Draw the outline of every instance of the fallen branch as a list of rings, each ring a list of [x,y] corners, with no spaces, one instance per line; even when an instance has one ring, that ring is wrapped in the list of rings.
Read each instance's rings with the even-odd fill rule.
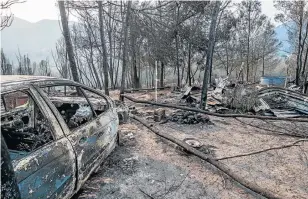
[[[259,125],[254,125],[250,123],[247,123],[237,118],[233,118],[236,120],[245,125],[246,125],[259,129],[272,132],[274,133],[268,133],[266,134],[277,135],[288,136],[293,137],[304,138],[308,137],[308,133],[307,135],[300,133],[288,133],[276,130],[265,128],[261,127],[260,125],[258,126]],[[269,123],[267,124],[274,125],[270,123]],[[280,128],[282,128],[281,126]]]
[[[139,187],[140,192],[141,192],[146,196],[152,199],[156,199],[154,197],[144,191],[140,188]]]
[[[154,129],[145,121],[133,115],[131,117],[145,126],[157,135],[166,139],[182,147],[188,152],[202,159],[211,164],[217,168],[221,171],[227,176],[228,176],[236,182],[240,184],[250,190],[254,192],[267,198],[273,199],[284,198],[279,196],[275,193],[272,193],[271,191],[258,187],[256,184],[252,183],[233,172],[227,167],[223,164],[214,159],[200,151],[181,141],[168,134],[161,133],[158,131]]]
[[[308,119],[302,118],[283,118],[264,116],[253,115],[235,114],[224,114],[214,113],[207,111],[194,108],[185,107],[183,106],[179,106],[167,104],[163,104],[149,101],[139,100],[136,99],[128,96],[126,95],[121,95],[124,97],[136,103],[147,104],[149,104],[163,107],[179,109],[184,110],[201,113],[214,116],[221,117],[232,117],[237,118],[235,117],[248,118],[252,118],[264,120],[276,120],[289,121],[304,122],[308,122]]]
[[[300,139],[302,140],[298,140],[292,143],[293,144],[284,145],[276,147],[269,148],[262,150],[257,151],[249,153],[242,154],[231,156],[224,157],[220,158],[216,158],[215,160],[224,160],[228,159],[241,157],[253,155],[258,154],[269,151],[274,150],[282,149],[291,147],[298,146],[297,144],[300,142],[303,142],[308,141],[308,139]]]

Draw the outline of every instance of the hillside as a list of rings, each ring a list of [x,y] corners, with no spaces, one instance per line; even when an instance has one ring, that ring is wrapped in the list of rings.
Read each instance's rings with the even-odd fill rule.
[[[32,61],[37,61],[37,62],[48,57],[51,61],[51,49],[54,49],[56,41],[61,37],[61,31],[59,22],[56,20],[42,20],[35,23],[32,23],[16,17],[10,27],[4,29],[1,33],[1,39],[2,47],[5,53],[9,58],[11,60],[15,62],[16,58],[16,54],[19,47],[21,54],[28,54]]]

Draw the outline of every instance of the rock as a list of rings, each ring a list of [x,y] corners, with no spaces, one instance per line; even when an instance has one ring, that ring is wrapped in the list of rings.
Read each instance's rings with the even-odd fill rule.
[[[155,110],[154,111],[154,120],[155,122],[159,122],[164,119],[166,118],[165,110],[163,109],[157,109]]]

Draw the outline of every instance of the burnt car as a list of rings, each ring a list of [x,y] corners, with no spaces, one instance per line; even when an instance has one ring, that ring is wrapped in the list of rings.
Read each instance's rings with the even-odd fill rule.
[[[110,154],[117,144],[117,135],[119,120],[114,102],[100,91],[69,80],[52,77],[22,76],[1,76],[1,184],[1,198],[36,198],[71,198],[80,188],[93,172],[97,171],[104,159]]]

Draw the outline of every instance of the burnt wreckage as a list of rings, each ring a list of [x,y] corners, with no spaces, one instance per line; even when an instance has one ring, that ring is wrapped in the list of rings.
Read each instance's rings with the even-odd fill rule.
[[[69,80],[50,77],[20,76],[1,76],[1,150],[1,166],[2,198],[69,198],[78,191],[91,174],[98,169],[100,165],[116,146],[117,134],[119,122],[117,109],[113,100],[99,91]]]
[[[267,87],[269,88],[264,88],[259,90],[258,95],[259,99],[263,100],[263,104],[268,107],[263,108],[264,111],[268,111],[267,114],[270,112],[278,117],[295,117],[308,115],[308,95],[287,89],[278,87]]]

